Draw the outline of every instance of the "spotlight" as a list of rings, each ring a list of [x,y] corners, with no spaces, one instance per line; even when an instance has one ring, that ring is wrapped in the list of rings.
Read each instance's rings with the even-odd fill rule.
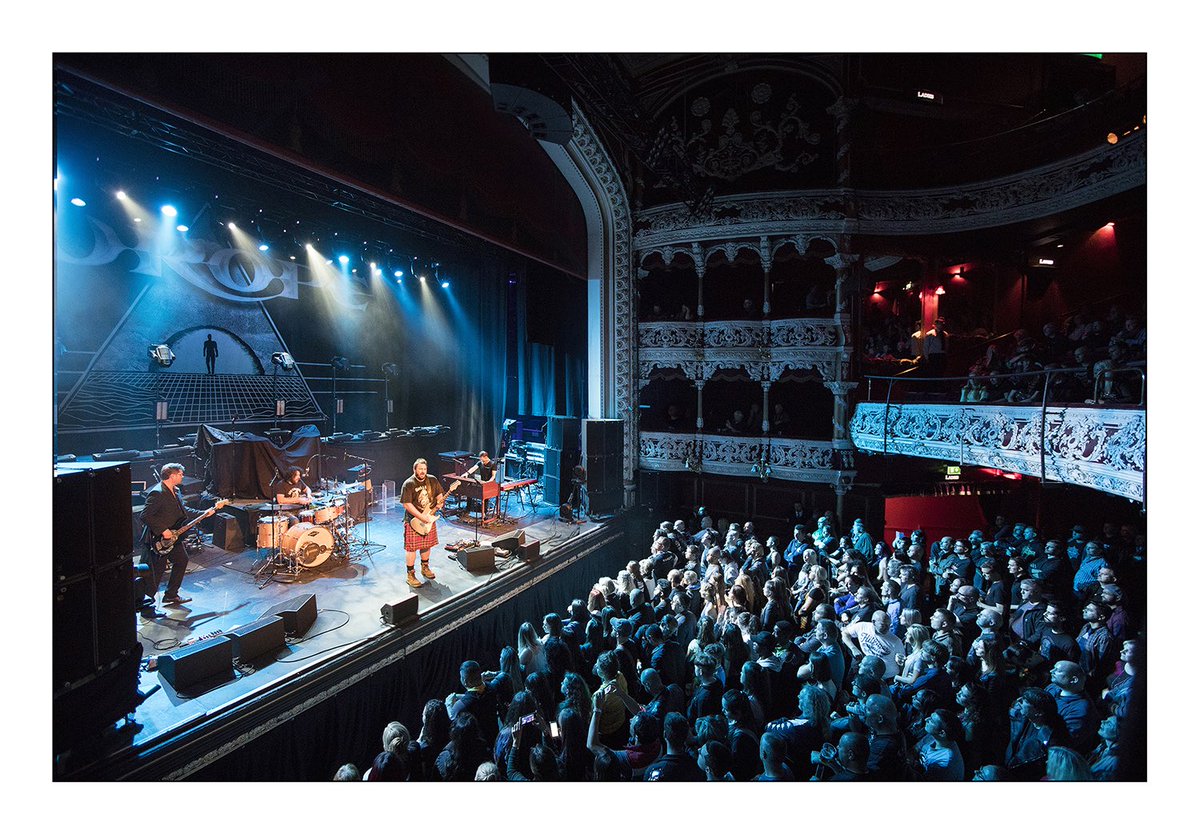
[[[1106,141],[1111,145],[1115,145],[1120,140],[1116,133],[1111,132],[1107,134]]]
[[[238,229],[234,222],[230,221],[227,225],[229,229],[234,230]]]
[[[348,264],[349,259],[347,255],[342,255],[337,259],[342,265]]]
[[[128,199],[126,194],[123,190],[119,190],[115,193],[118,200],[124,200]]]
[[[444,289],[448,289],[450,285],[448,281],[443,281],[440,286]]]
[[[426,281],[426,277],[424,275],[420,275],[419,278],[420,282],[424,283]]]
[[[381,365],[381,370],[388,378],[395,379],[398,375],[399,370],[398,365],[394,362],[386,362]]]
[[[171,366],[175,359],[175,355],[171,349],[167,344],[151,345],[149,351],[150,358],[159,365],[163,367],[167,367]]]
[[[78,207],[82,207],[86,206],[86,202],[82,199],[77,197],[71,199],[70,202],[74,205]]]
[[[337,370],[342,371],[348,370],[350,367],[350,361],[345,356],[333,356],[330,361],[332,367]]]
[[[140,223],[142,222],[142,218],[140,217],[134,217],[133,220],[136,223]]]
[[[279,366],[285,371],[289,371],[293,370],[295,366],[295,362],[292,356],[287,352],[274,352],[271,358],[273,364]]]
[[[943,286],[938,286],[935,291],[935,295],[944,295],[946,291]]]
[[[164,205],[161,209],[161,213],[169,217],[173,217],[177,216],[178,212],[176,208],[170,205]]]
[[[182,224],[176,226],[176,230],[182,233],[189,231],[189,226]]]
[[[263,243],[258,246],[258,250],[265,252],[269,250],[269,245],[265,243]]]
[[[394,276],[398,279],[402,278],[404,274],[402,270],[397,270],[394,272]]]

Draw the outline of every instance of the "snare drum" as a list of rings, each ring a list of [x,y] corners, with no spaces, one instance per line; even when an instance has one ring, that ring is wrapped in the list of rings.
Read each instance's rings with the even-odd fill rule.
[[[282,544],[291,520],[286,516],[264,516],[258,518],[256,544],[259,549],[270,549]]]
[[[332,533],[322,526],[304,522],[295,525],[288,530],[283,538],[283,553],[305,568],[315,568],[329,559],[333,552],[334,542]]]
[[[337,498],[328,503],[315,508],[314,517],[313,521],[317,524],[327,524],[332,522],[343,514],[345,510],[345,498]]]

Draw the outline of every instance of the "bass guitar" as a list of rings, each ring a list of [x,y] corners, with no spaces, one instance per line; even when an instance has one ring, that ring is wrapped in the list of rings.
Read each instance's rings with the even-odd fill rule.
[[[231,500],[220,499],[214,506],[196,519],[173,531],[174,536],[168,539],[161,537],[154,542],[154,550],[161,555],[166,555],[174,548],[178,538],[184,534],[201,521],[229,504]]]
[[[432,528],[433,522],[427,523],[414,516],[409,518],[408,522],[414,530],[421,536],[427,535]],[[446,498],[456,490],[457,490],[461,482],[456,481],[451,488],[438,496],[433,513],[435,517],[440,513]]]

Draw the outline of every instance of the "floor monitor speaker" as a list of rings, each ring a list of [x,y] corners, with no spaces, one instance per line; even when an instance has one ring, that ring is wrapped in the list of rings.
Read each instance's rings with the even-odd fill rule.
[[[316,598],[314,594],[303,594],[276,605],[265,612],[262,617],[267,618],[273,615],[278,615],[283,619],[286,633],[297,637],[305,635],[317,618]]]
[[[207,689],[207,685],[233,678],[233,643],[227,636],[223,635],[157,656],[157,667],[160,674],[177,692],[195,689]]]

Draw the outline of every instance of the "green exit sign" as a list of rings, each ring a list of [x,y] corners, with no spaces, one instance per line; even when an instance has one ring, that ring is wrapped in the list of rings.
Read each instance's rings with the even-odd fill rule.
[[[961,466],[951,465],[947,465],[946,468],[945,480],[952,481],[960,480],[961,476]]]

